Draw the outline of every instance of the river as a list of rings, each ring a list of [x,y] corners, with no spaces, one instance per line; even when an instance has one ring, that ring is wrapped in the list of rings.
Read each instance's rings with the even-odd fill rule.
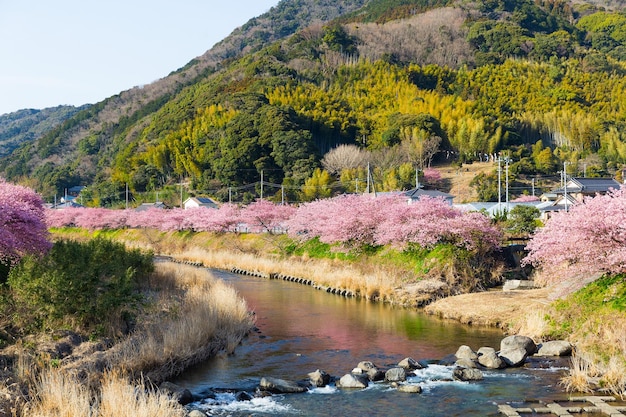
[[[187,371],[174,381],[202,399],[193,405],[213,416],[481,416],[498,415],[497,405],[506,403],[523,404],[527,401],[556,399],[565,397],[557,382],[565,371],[566,361],[555,362],[543,359],[531,359],[524,368],[484,371],[484,381],[462,382],[452,380],[453,367],[438,365],[439,360],[450,354],[454,354],[459,346],[467,345],[476,350],[484,345],[498,349],[502,335],[499,330],[475,328],[431,317],[415,310],[394,308],[384,305],[333,295],[296,283],[258,278],[216,271],[215,275],[233,285],[245,299],[256,316],[257,329],[238,347],[233,355],[221,355]],[[308,373],[320,369],[338,378],[349,372],[361,361],[368,360],[383,368],[394,365],[407,356],[430,365],[409,378],[408,383],[421,385],[422,394],[404,394],[382,383],[372,384],[365,390],[339,390],[332,385],[302,394],[278,395],[237,402],[234,395],[242,390],[253,394],[263,376],[297,381],[306,379]]]

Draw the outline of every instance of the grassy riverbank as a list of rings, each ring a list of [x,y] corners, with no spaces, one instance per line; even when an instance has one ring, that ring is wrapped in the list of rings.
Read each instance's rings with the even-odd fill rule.
[[[0,386],[0,416],[30,415],[45,416],[87,416],[96,413],[100,416],[140,415],[163,416],[182,416],[184,410],[165,395],[148,389],[176,375],[188,367],[220,352],[231,353],[254,325],[245,302],[231,287],[216,279],[206,270],[169,262],[156,262],[154,271],[138,281],[131,298],[137,301],[135,308],[120,316],[123,320],[113,320],[108,328],[85,325],[69,319],[79,317],[76,313],[60,316],[56,322],[47,322],[45,330],[23,327],[16,339],[2,350],[0,358],[4,364]],[[105,287],[101,281],[100,292]]]
[[[505,333],[521,333],[534,337],[537,342],[562,338],[570,340],[576,346],[572,374],[563,383],[567,389],[582,392],[601,388],[620,395],[626,385],[626,285],[622,277],[601,280],[562,300],[553,300],[551,289],[508,291],[479,291],[469,272],[448,261],[455,255],[450,248],[442,247],[430,253],[403,253],[389,249],[357,253],[332,252],[328,246],[314,242],[294,247],[294,242],[282,236],[262,235],[215,235],[203,233],[168,233],[146,230],[126,230],[96,232],[141,247],[150,248],[156,252],[169,254],[180,260],[200,262],[207,266],[224,269],[235,267],[268,274],[277,272],[313,280],[323,286],[348,289],[366,298],[414,307],[425,304],[427,313],[469,324],[500,327]],[[88,239],[94,235],[74,228],[56,232],[60,235]],[[492,283],[503,270],[493,270]]]
[[[266,274],[279,273],[310,279],[321,286],[348,290],[366,299],[413,307],[420,307],[440,298],[484,289],[500,283],[504,266],[501,260],[490,256],[475,255],[451,245],[440,245],[431,250],[400,251],[389,247],[365,248],[358,251],[345,252],[314,240],[303,243],[296,242],[284,235],[256,234],[222,234],[183,232],[164,232],[142,229],[129,229],[89,232],[79,229],[62,229],[54,231],[55,235],[75,239],[89,239],[94,236],[102,236],[124,242],[129,245],[172,256],[178,260],[200,262],[208,267],[228,270],[234,267]]]

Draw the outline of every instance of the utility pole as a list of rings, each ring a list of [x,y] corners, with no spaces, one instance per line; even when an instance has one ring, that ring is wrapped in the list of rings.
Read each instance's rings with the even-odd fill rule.
[[[567,162],[564,162],[563,164],[563,168],[564,188],[564,198],[565,208],[565,212],[568,212],[568,207],[567,188],[567,173],[566,168]]]
[[[263,170],[261,170],[261,186],[260,199],[263,200],[263,191],[264,175]]]
[[[498,166],[497,170],[498,174],[498,210],[501,211],[501,170],[502,172],[501,165],[501,158],[499,155],[497,161],[498,162]]]
[[[531,180],[532,191],[532,195],[534,198],[535,194],[535,180],[533,177]]]
[[[126,183],[125,190],[125,208],[127,211],[128,207],[128,202],[129,196],[128,187],[128,183]]]
[[[370,194],[370,165],[368,161],[367,168],[367,180],[366,193]]]
[[[507,216],[508,218],[509,208],[509,158],[507,157],[505,158],[506,176],[506,204]]]
[[[228,198],[229,205],[232,201],[232,187],[228,187],[228,193],[229,199]]]
[[[183,207],[183,181],[181,176],[180,181],[180,204],[181,210]]]
[[[419,169],[417,168],[416,167],[415,174],[416,190],[419,190],[420,186],[419,181]]]
[[[285,203],[285,202],[284,185],[281,185],[281,205],[284,205]]]

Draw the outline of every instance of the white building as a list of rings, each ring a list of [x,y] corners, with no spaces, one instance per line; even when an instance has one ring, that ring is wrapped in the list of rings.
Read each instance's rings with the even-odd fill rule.
[[[214,208],[218,208],[218,204],[210,198],[206,197],[191,197],[183,202],[184,209],[199,208],[199,207]]]

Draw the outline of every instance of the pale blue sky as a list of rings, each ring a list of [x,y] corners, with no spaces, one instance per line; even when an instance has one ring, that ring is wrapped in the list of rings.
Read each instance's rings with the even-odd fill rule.
[[[262,14],[278,4],[279,0],[98,0],[0,0],[0,115],[25,108],[44,108],[63,104],[78,105],[97,102],[134,86],[146,84],[165,76],[203,53],[251,18]]]

